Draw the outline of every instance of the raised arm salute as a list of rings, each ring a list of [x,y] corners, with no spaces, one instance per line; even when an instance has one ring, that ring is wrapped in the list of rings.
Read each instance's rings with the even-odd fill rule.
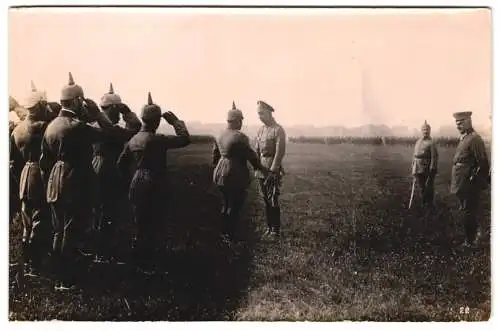
[[[137,116],[127,105],[123,103],[121,97],[114,92],[113,84],[110,84],[109,92],[103,95],[100,102],[100,106],[113,125],[113,129],[109,131],[105,138],[99,141],[93,145],[93,167],[97,177],[97,192],[94,219],[94,229],[96,232],[97,242],[95,262],[106,262],[111,258],[115,258],[111,250],[113,240],[112,236],[116,225],[124,209],[122,205],[126,200],[126,182],[120,176],[117,167],[117,161],[127,141],[140,130],[141,123]],[[121,115],[126,125],[125,127],[118,126]]]
[[[159,239],[163,239],[162,235],[165,200],[168,193],[167,180],[167,168],[166,157],[168,149],[181,148],[187,146],[190,142],[190,137],[184,122],[178,119],[174,113],[170,112],[161,113],[161,109],[158,105],[154,104],[150,93],[148,93],[148,102],[143,108],[141,116],[143,123],[141,130],[130,139],[120,156],[118,162],[118,166],[124,176],[128,176],[131,167],[133,172],[129,190],[129,197],[136,225],[136,233],[135,258],[138,268],[145,272],[150,272],[154,269],[156,260],[155,247]],[[169,136],[156,133],[162,117],[175,129],[176,136]]]
[[[78,241],[90,218],[92,203],[92,185],[94,173],[92,167],[92,144],[104,138],[107,132],[114,127],[105,114],[100,111],[96,103],[89,99],[85,99],[83,89],[75,83],[70,72],[68,84],[61,89],[61,102],[62,108],[58,116],[47,127],[42,143],[42,151],[40,162],[42,173],[47,182],[47,201],[52,208],[54,237],[52,254],[57,273],[56,290],[65,290],[73,288],[75,277],[75,255]],[[90,126],[86,121],[97,121],[99,128]]]

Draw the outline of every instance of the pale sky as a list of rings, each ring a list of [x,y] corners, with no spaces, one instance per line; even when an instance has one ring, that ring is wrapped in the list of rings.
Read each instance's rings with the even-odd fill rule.
[[[165,109],[172,110],[186,121],[223,122],[233,100],[246,116],[246,124],[257,124],[256,101],[261,98],[275,107],[277,120],[284,125],[306,124],[355,126],[370,123],[377,124],[419,126],[425,119],[434,126],[454,125],[453,111],[472,110],[474,123],[488,126],[492,103],[492,56],[491,13],[485,9],[439,9],[412,11],[408,9],[308,10],[220,10],[216,13],[168,9],[141,11],[137,9],[57,9],[19,9],[9,11],[9,93],[21,102],[28,91],[31,79],[39,89],[46,90],[50,100],[58,100],[61,87],[67,83],[69,70],[88,96],[98,102],[112,81],[116,91],[133,110],[138,112],[147,99],[147,92],[151,91],[154,101]]]

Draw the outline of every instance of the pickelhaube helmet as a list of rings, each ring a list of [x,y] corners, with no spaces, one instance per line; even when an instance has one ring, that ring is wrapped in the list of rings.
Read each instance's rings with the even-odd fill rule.
[[[100,102],[100,106],[103,107],[108,107],[106,106],[121,104],[121,99],[119,95],[115,93],[113,87],[112,83],[110,83],[109,92],[103,95]]]
[[[423,123],[421,128],[424,129],[429,129],[431,128],[429,124],[428,124],[426,120],[425,119],[424,123]]]
[[[32,108],[42,101],[47,101],[46,93],[43,91],[39,91],[34,84],[32,80],[31,83],[31,90],[27,97],[23,106],[29,109]]]
[[[142,120],[150,120],[152,119],[161,117],[161,109],[158,105],[154,104],[152,99],[151,92],[148,92],[148,99],[147,104],[143,107],[141,115]]]
[[[72,75],[70,71],[69,74],[69,81],[67,85],[62,88],[61,95],[61,99],[62,101],[67,100],[72,100],[78,97],[84,98],[84,93],[82,87],[76,84],[75,83]]]
[[[243,120],[244,119],[242,111],[236,108],[234,100],[232,104],[232,109],[228,111],[227,117],[227,121]]]
[[[19,107],[19,104],[16,99],[11,96],[9,96],[9,111],[13,111],[16,107]]]

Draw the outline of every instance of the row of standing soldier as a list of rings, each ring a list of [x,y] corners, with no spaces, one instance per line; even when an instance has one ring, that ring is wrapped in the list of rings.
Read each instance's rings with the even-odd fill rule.
[[[456,196],[459,203],[460,221],[465,231],[465,239],[463,245],[467,247],[474,247],[483,233],[478,222],[478,215],[481,198],[481,191],[490,184],[491,176],[491,170],[484,141],[472,126],[471,111],[453,113],[458,131],[461,135],[452,162],[452,168],[450,192]],[[434,206],[434,184],[438,169],[439,154],[436,144],[431,137],[431,127],[426,121],[422,126],[422,137],[415,143],[412,165],[412,173],[414,180],[419,185],[424,210],[432,210]]]
[[[150,94],[141,114],[142,123],[114,91],[112,87],[100,100],[101,113],[96,103],[85,97],[82,87],[75,83],[70,72],[68,84],[61,91],[61,104],[47,103],[45,93],[36,89],[34,85],[25,103],[26,114],[17,113],[22,120],[16,125],[10,122],[11,221],[16,210],[20,209],[23,226],[22,253],[25,275],[36,276],[40,271],[45,246],[52,240],[50,253],[56,279],[55,290],[66,290],[74,288],[77,256],[83,253],[81,249],[89,222],[95,231],[95,262],[105,262],[114,258],[112,249],[113,231],[124,215],[123,204],[128,198],[136,228],[133,256],[135,265],[145,273],[152,272],[158,259],[156,250],[161,239],[162,217],[166,212],[163,201],[168,192],[165,182],[167,177],[166,158],[167,149],[186,147],[190,142],[190,136],[184,123],[171,112],[162,113],[161,108],[153,102]],[[258,101],[258,113],[263,125],[258,134],[255,153],[250,146],[248,137],[240,132],[243,116],[234,104],[228,115],[228,127],[214,145],[214,182],[221,190],[223,201],[221,216],[223,240],[232,240],[250,178],[246,164],[247,159],[254,165],[265,205],[268,228],[265,235],[279,237],[281,223],[278,197],[283,173],[282,162],[285,153],[286,139],[285,132],[272,116],[274,109],[263,101]],[[177,136],[168,136],[156,133],[162,117],[173,127]],[[18,106],[11,97],[9,111]],[[120,114],[126,125],[123,129],[119,126]]]
[[[61,108],[47,107],[45,94],[33,87],[25,103],[27,113],[24,119],[15,126],[11,126],[10,153],[11,191],[17,193],[21,206],[21,216],[23,224],[22,255],[26,275],[36,276],[40,270],[45,245],[52,241],[50,253],[55,279],[55,290],[69,290],[75,288],[76,272],[75,264],[80,254],[85,232],[92,221],[98,234],[96,252],[96,262],[111,257],[110,246],[112,231],[120,217],[117,206],[125,199],[128,185],[128,195],[136,228],[135,258],[140,268],[151,268],[150,253],[154,244],[156,215],[165,186],[163,180],[166,176],[166,153],[168,149],[184,147],[190,143],[190,136],[184,123],[171,112],[161,113],[161,108],[154,104],[150,94],[141,114],[142,124],[134,113],[123,103],[110,85],[110,92],[102,97],[100,105],[103,111],[91,100],[85,98],[82,87],[75,83],[70,72],[69,82],[61,91]],[[162,117],[173,126],[177,136],[167,136],[155,133]],[[120,112],[126,124],[125,129],[118,125]],[[11,195],[11,207],[16,208],[15,196]],[[11,213],[11,220],[15,209]]]

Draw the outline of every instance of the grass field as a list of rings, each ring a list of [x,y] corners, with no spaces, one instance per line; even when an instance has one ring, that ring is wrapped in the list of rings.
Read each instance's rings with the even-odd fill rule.
[[[256,188],[252,186],[243,212],[238,244],[230,249],[220,244],[218,238],[218,214],[220,206],[217,193],[210,183],[210,145],[197,144],[170,154],[171,184],[173,194],[165,199],[168,208],[164,263],[170,274],[151,276],[137,275],[126,265],[82,265],[82,291],[75,294],[56,294],[47,279],[29,281],[24,288],[10,287],[10,320],[56,319],[73,320],[300,320],[333,321],[343,320],[424,321],[487,320],[490,315],[490,192],[484,192],[481,220],[486,233],[477,250],[467,252],[460,248],[464,231],[457,221],[456,200],[448,193],[452,149],[440,148],[440,166],[436,184],[436,213],[424,215],[416,208],[406,211],[411,182],[409,175],[412,149],[404,146],[393,146],[289,144],[285,161],[286,173],[282,190],[283,237],[279,243],[266,242],[260,237],[264,227],[263,209]],[[117,250],[126,257],[128,248],[126,238],[130,237],[130,222],[124,222],[118,235]],[[11,263],[16,261],[21,227],[16,222],[11,231]],[[15,268],[11,268],[11,279],[15,274]]]

